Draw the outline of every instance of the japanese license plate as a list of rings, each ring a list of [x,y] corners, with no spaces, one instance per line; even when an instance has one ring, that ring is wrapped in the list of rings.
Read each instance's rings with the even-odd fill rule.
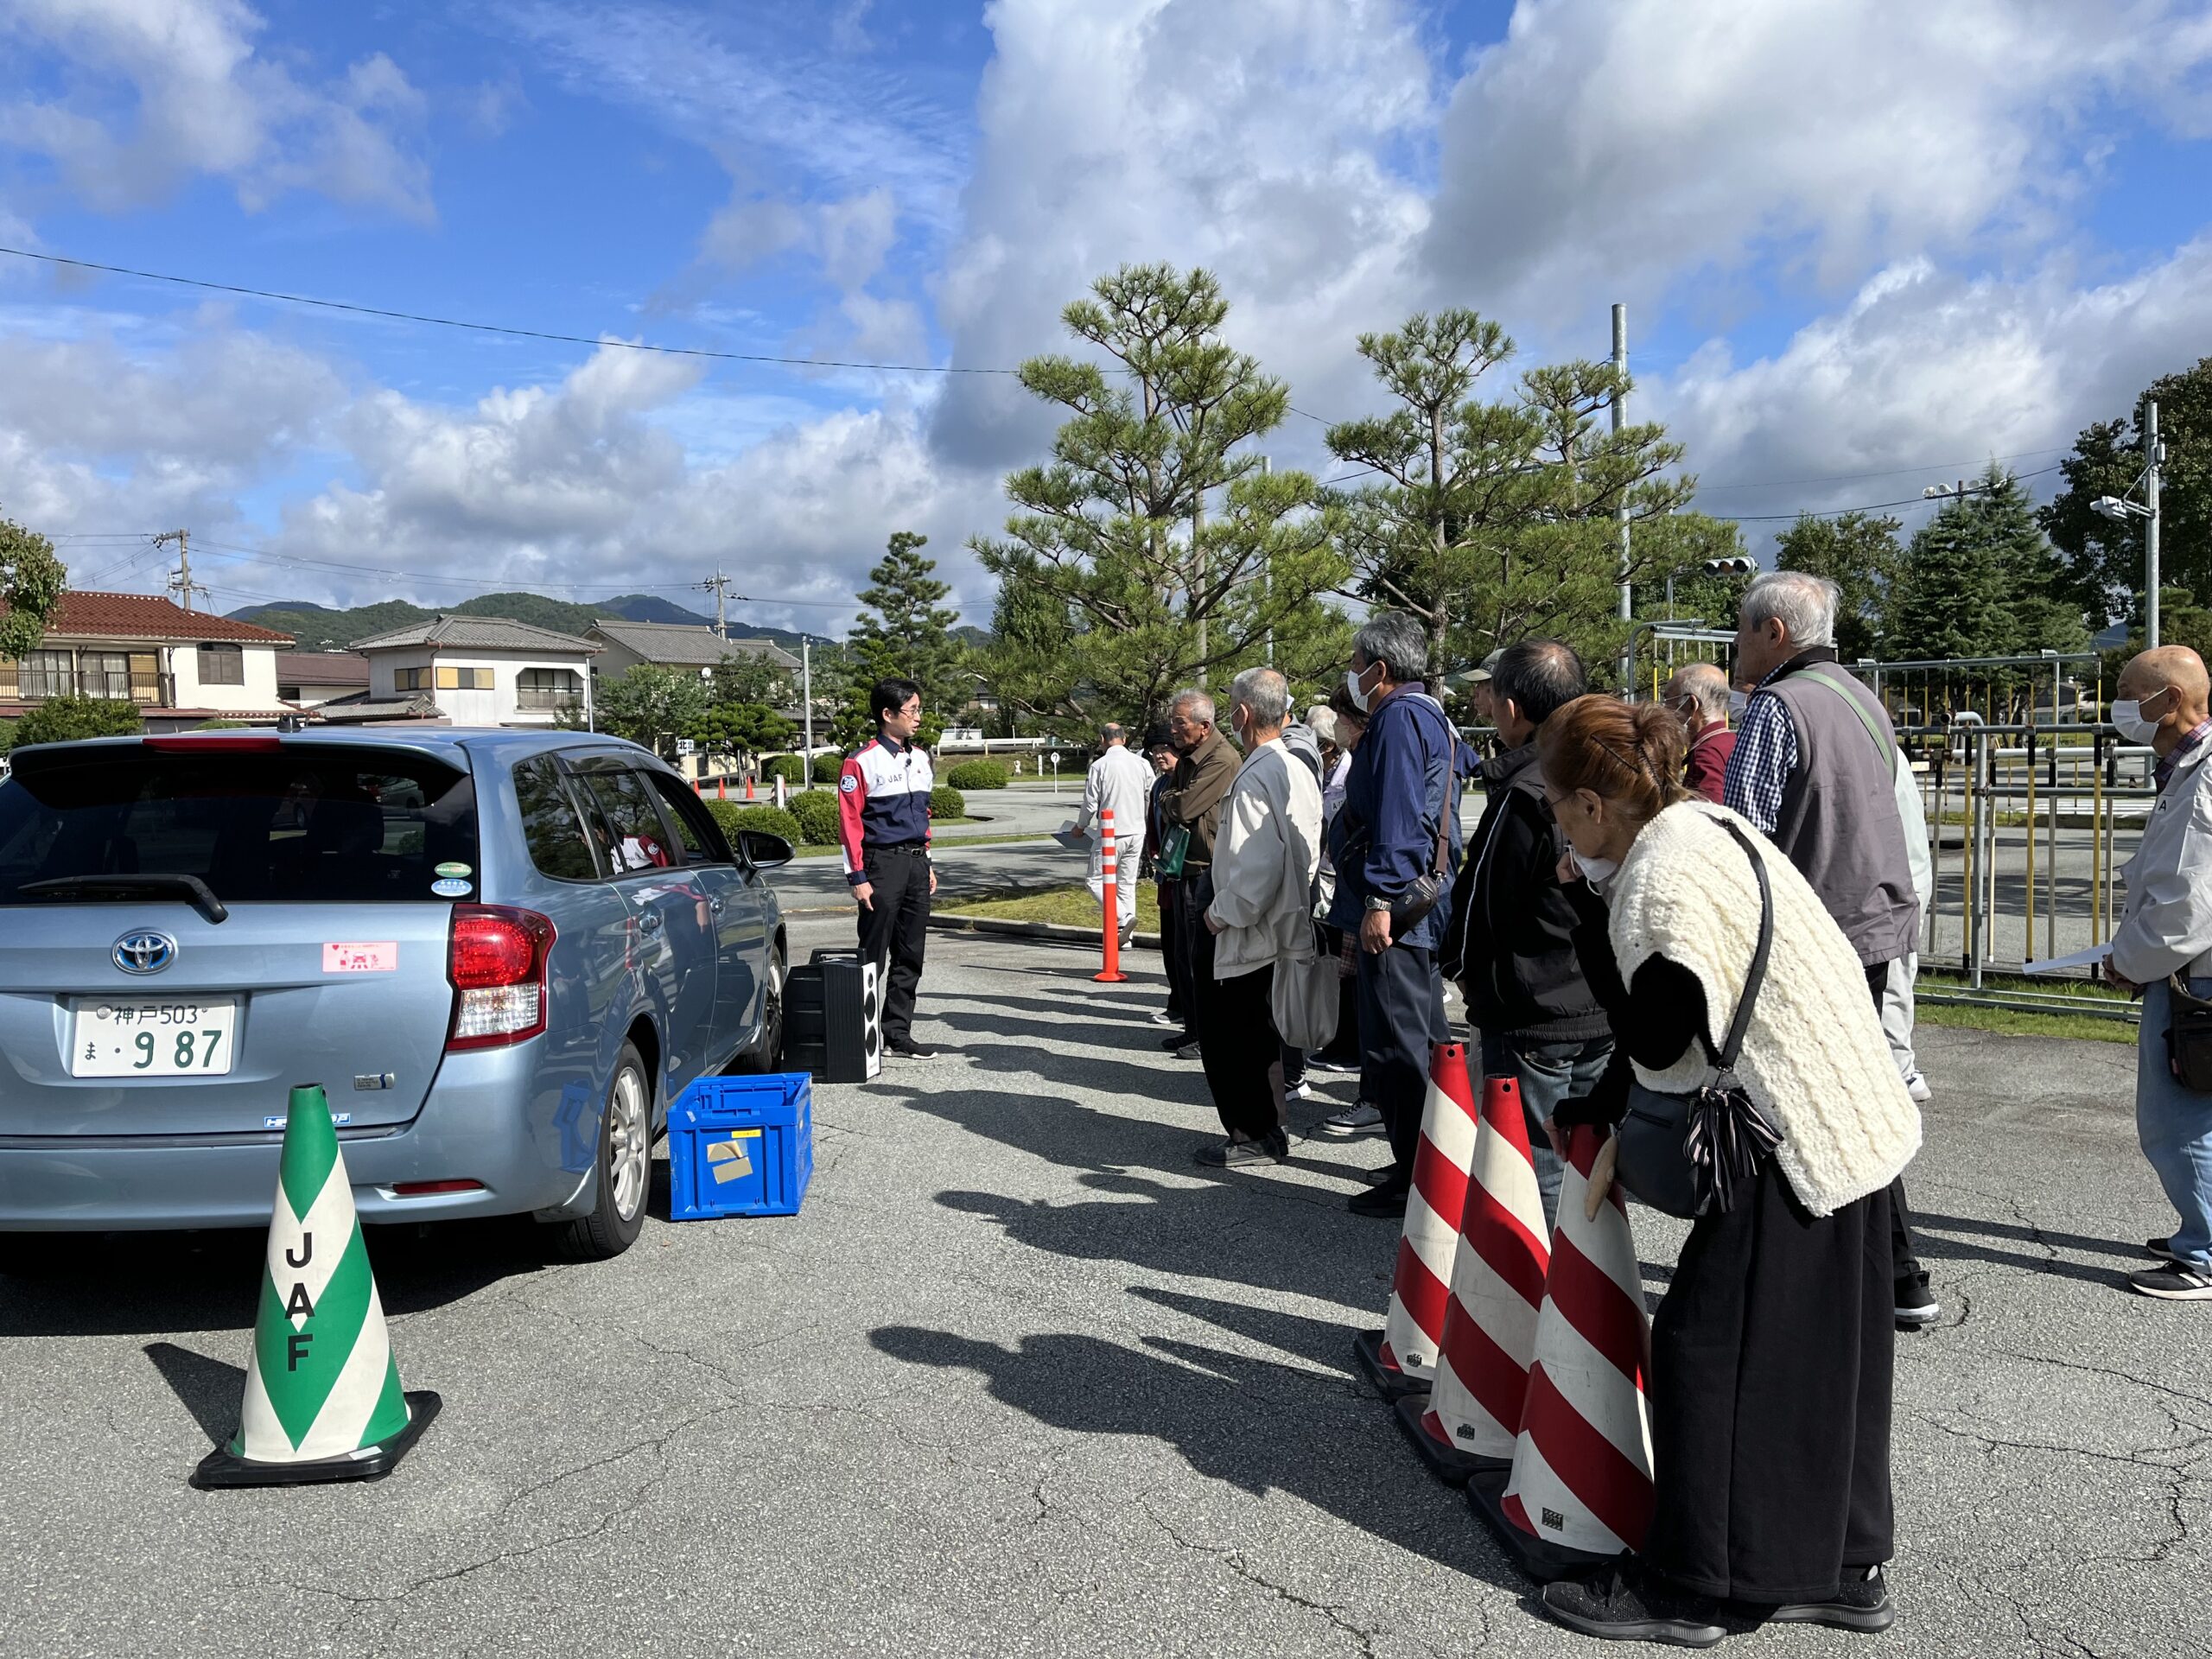
[[[103,998],[79,1000],[73,1011],[70,1068],[72,1076],[99,1077],[225,1076],[232,1071],[238,1006],[236,998]]]

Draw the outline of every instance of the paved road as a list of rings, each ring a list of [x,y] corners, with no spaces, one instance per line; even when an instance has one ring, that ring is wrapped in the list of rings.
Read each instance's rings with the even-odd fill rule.
[[[7,1655],[597,1654],[1590,1655],[1599,1650],[1531,1615],[1527,1590],[1456,1497],[1429,1481],[1347,1367],[1347,1334],[1379,1319],[1396,1230],[1342,1209],[1377,1145],[1306,1143],[1283,1170],[1210,1181],[1187,1161],[1212,1122],[1197,1068],[1162,1056],[1143,1017],[1160,995],[1149,952],[1128,988],[1101,989],[1083,950],[935,937],[921,1029],[948,1052],[817,1096],[817,1176],[797,1219],[650,1227],[613,1264],[548,1266],[526,1224],[372,1241],[406,1382],[443,1391],[447,1411],[395,1478],[372,1487],[199,1495],[183,1484],[192,1463],[235,1421],[262,1243],[257,1236],[150,1237],[81,1249],[45,1277],[0,1281],[0,1599]],[[1946,1325],[1901,1343],[1896,1435],[1901,1628],[1884,1643],[1807,1630],[1747,1637],[1732,1646],[1772,1656],[2107,1656],[2173,1659],[2212,1649],[2212,1309],[2150,1303],[2114,1288],[2136,1241],[2170,1224],[2133,1146],[2124,1049],[1930,1031],[1924,1058],[1939,1094],[1913,1183]],[[1645,1216],[1639,1240],[1657,1294],[1679,1235]],[[829,918],[801,930],[801,947],[842,934]]]

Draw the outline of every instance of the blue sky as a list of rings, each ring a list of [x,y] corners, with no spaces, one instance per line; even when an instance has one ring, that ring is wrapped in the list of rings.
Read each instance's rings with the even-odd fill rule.
[[[2145,380],[2212,352],[2212,245],[2206,239],[2212,11],[2202,1],[1542,0],[1428,7],[1390,0],[1020,0],[700,5],[497,0],[474,8],[331,7],[292,0],[0,0],[0,244],[81,259],[556,333],[798,358],[995,368],[1063,345],[1055,315],[1097,272],[1132,258],[1207,264],[1235,302],[1230,333],[1331,419],[1376,406],[1351,341],[1419,308],[1470,303],[1504,321],[1531,359],[1605,352],[1610,302],[1629,303],[1639,410],[1667,419],[1720,510],[1760,516],[1897,499],[1990,454],[2046,467],[2082,423],[2120,413]],[[893,529],[922,529],[976,620],[989,589],[961,544],[1003,518],[1002,472],[1042,455],[1052,423],[1004,378],[690,360],[339,315],[0,258],[0,510],[56,536],[80,579],[149,588],[162,563],[135,535],[186,524],[223,608],[269,595],[434,601],[512,585],[582,597],[733,573],[758,621],[842,630],[855,587]],[[1269,442],[1280,465],[1326,466],[1317,423],[1294,418]]]

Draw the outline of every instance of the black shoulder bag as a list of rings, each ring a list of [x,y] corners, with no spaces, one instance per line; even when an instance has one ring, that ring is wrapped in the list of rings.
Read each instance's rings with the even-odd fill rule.
[[[1660,1092],[1632,1081],[1618,1135],[1616,1174],[1639,1202],[1685,1219],[1728,1211],[1782,1138],[1779,1124],[1751,1099],[1733,1072],[1769,962],[1773,932],[1773,908],[1768,877],[1762,860],[1734,823],[1720,822],[1750,861],[1760,890],[1761,916],[1757,948],[1723,1046],[1716,1054],[1703,1029],[1697,1033],[1714,1075],[1694,1092]]]

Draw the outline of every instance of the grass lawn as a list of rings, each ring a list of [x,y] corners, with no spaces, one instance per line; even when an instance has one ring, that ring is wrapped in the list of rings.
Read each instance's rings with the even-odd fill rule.
[[[1079,883],[1050,889],[990,893],[957,900],[943,912],[1096,928],[1102,921],[1102,903],[1091,895],[1087,886]],[[1157,932],[1160,924],[1156,883],[1143,880],[1137,888],[1136,920],[1140,931]]]
[[[2092,1014],[2025,1012],[1922,1001],[1916,1006],[1916,1020],[1936,1026],[2133,1045],[2138,1039],[2135,1023]],[[2062,995],[2106,1006],[2129,1001],[2113,987],[2099,982],[1984,973],[1983,992],[2026,991]],[[1967,992],[1971,987],[1963,975],[1922,969],[1916,983],[1923,990]]]

